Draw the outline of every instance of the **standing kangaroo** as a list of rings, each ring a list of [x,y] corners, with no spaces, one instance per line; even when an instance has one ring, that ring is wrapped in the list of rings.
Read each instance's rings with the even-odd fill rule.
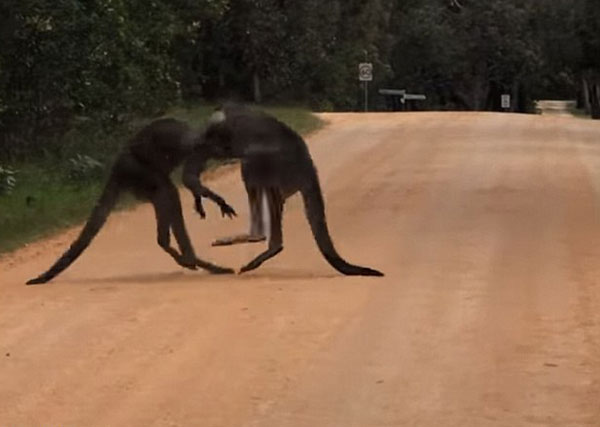
[[[184,164],[183,181],[194,195],[197,209],[202,214],[201,196],[206,192],[198,177],[208,157],[240,158],[242,177],[247,191],[251,215],[249,233],[214,241],[215,246],[258,241],[268,238],[268,249],[240,269],[240,274],[254,269],[283,250],[282,217],[285,200],[297,192],[301,192],[304,202],[306,215],[316,242],[323,256],[338,271],[347,275],[384,276],[381,272],[370,268],[353,265],[345,261],[336,251],[327,227],[324,203],[317,172],[305,142],[297,133],[270,115],[238,106],[229,105],[214,113],[205,131],[202,146],[204,150],[191,155]]]
[[[194,133],[185,123],[172,119],[159,119],[146,126],[135,135],[116,159],[104,189],[86,224],[78,237],[64,254],[46,272],[35,278],[28,281],[27,285],[46,283],[70,266],[82,253],[101,229],[122,192],[129,189],[138,199],[151,202],[154,208],[157,224],[157,237],[159,246],[163,249],[180,265],[190,269],[203,268],[212,273],[234,273],[232,269],[221,267],[197,258],[185,228],[178,191],[170,179],[170,174],[195,148],[198,134]],[[201,195],[209,198],[219,205],[223,216],[232,216],[236,213],[221,197],[205,188]],[[170,245],[170,233],[171,229],[180,248],[180,253]]]

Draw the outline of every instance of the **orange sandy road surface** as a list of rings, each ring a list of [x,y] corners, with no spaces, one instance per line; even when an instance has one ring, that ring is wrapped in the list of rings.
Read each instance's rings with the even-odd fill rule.
[[[386,278],[342,277],[322,259],[310,234],[298,195],[288,202],[284,219],[284,252],[255,271],[243,276],[218,276],[181,270],[155,243],[153,211],[149,205],[113,215],[86,253],[69,269],[49,285],[28,287],[23,283],[49,266],[70,242],[79,228],[4,257],[0,262],[0,426],[221,426],[225,427],[516,426],[600,426],[600,123],[578,119],[485,113],[404,113],[396,114],[325,114],[329,125],[308,139],[321,178],[331,232],[340,253],[352,262],[383,270]],[[233,221],[221,219],[216,207],[206,203],[209,218],[203,222],[194,214],[190,197],[184,193],[185,219],[200,256],[237,269],[264,248],[262,244],[211,249],[211,239],[245,230],[248,211],[241,181],[234,166],[209,184],[236,207],[241,216]]]

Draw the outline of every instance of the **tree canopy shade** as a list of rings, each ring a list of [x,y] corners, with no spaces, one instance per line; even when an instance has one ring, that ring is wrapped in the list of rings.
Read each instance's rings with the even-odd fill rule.
[[[332,0],[75,0],[3,0],[0,6],[0,154],[37,147],[40,136],[64,133],[78,116],[109,125],[131,114],[153,114],[179,99],[217,99],[227,97],[260,102],[303,102],[322,110],[351,110],[360,107],[360,87],[357,77],[357,64],[365,59],[374,64],[374,87],[391,87],[427,93],[426,109],[499,109],[499,93],[513,93],[516,111],[531,111],[531,101],[538,97],[577,97],[595,118],[600,118],[600,2],[593,0]]]

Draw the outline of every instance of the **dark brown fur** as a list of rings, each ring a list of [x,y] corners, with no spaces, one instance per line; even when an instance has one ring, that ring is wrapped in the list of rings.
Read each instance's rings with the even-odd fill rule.
[[[83,229],[78,237],[64,254],[45,272],[36,278],[29,280],[26,284],[39,284],[48,282],[63,271],[75,261],[89,245],[104,224],[109,214],[123,191],[130,191],[138,198],[152,203],[156,216],[158,245],[180,265],[190,269],[203,268],[212,273],[232,273],[233,270],[215,265],[197,258],[185,227],[179,194],[170,177],[171,172],[193,151],[195,135],[185,123],[172,119],[161,119],[153,122],[141,130],[133,137],[114,163],[104,190]],[[235,212],[223,199],[213,193],[204,192],[203,196],[211,198],[220,205],[223,215],[232,216]],[[179,246],[179,251],[171,246],[170,241],[171,230]]]
[[[330,236],[326,222],[324,202],[316,169],[304,140],[285,124],[266,114],[235,106],[228,106],[216,114],[223,120],[216,120],[209,124],[204,134],[204,141],[198,146],[203,148],[187,159],[184,165],[184,182],[196,198],[196,206],[201,208],[201,196],[207,191],[199,181],[199,174],[207,157],[241,159],[242,177],[247,191],[251,214],[251,224],[249,233],[215,241],[214,246],[265,240],[265,231],[269,238],[268,249],[243,267],[240,272],[253,270],[283,250],[282,216],[285,200],[297,192],[301,192],[304,202],[306,215],[318,247],[325,258],[336,270],[347,275],[382,276],[381,272],[370,268],[353,265],[347,262],[337,253]],[[264,231],[262,219],[263,198],[266,202],[270,221],[270,228]]]

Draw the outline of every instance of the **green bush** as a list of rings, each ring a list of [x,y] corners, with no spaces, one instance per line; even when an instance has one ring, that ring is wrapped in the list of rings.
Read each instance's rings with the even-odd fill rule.
[[[0,165],[0,196],[2,195],[11,193],[14,189],[17,183],[16,175],[16,171],[9,168],[4,167]]]
[[[87,155],[77,154],[75,157],[68,159],[67,175],[69,182],[78,185],[86,184],[90,182],[98,180],[103,175],[104,169],[103,163]]]

